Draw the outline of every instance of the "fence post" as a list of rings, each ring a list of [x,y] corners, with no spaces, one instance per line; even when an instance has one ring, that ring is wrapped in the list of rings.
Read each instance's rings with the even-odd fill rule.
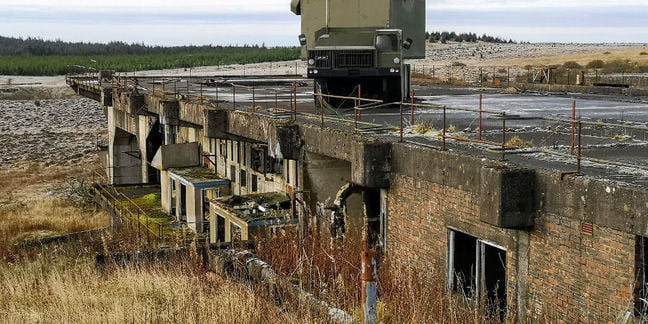
[[[414,104],[414,90],[411,90],[410,97],[410,102],[411,106],[410,107],[410,125],[413,126],[414,126],[414,109],[415,111]]]
[[[403,140],[403,105],[401,101],[400,106],[400,137],[399,142],[402,142]]]
[[[236,108],[236,90],[235,90],[236,88],[234,84],[232,84],[232,94],[233,92],[232,97],[234,111]]]
[[[478,140],[482,141],[483,123],[482,125],[483,115],[483,94],[480,93],[479,98],[479,107],[478,130]]]
[[[572,116],[571,127],[571,133],[570,140],[571,138],[570,145],[570,154],[572,155],[574,154],[575,138],[576,117],[576,101],[572,99],[572,111],[571,118]]]
[[[445,151],[446,149],[446,106],[443,106],[443,120],[442,139],[442,151]]]
[[[505,160],[506,140],[506,114],[504,111],[502,114],[502,153],[501,160],[503,161]]]

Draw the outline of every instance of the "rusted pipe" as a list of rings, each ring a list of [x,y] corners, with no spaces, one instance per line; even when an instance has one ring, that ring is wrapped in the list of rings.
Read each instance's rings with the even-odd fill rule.
[[[483,123],[482,125],[483,118],[483,94],[480,94],[479,97],[479,113],[478,124],[479,122],[478,129],[479,127],[478,134],[478,140],[482,140]]]
[[[444,151],[446,150],[446,106],[443,106],[443,120],[442,139],[442,146],[441,150]]]
[[[252,85],[252,110],[255,110],[256,108],[255,90],[255,89],[254,85],[253,87]]]
[[[232,90],[233,96],[232,94],[233,108],[235,111],[236,107],[236,87],[233,83],[232,86]]]
[[[501,142],[502,149],[502,153],[501,160],[503,161],[505,160],[506,140],[506,117],[504,111],[502,114],[502,144]]]
[[[577,175],[581,175],[581,160],[582,158],[581,151],[582,145],[581,147],[582,127],[581,118],[579,115],[578,120],[578,142],[577,161]]]
[[[361,294],[363,314],[363,323],[368,324],[376,323],[377,319],[376,309],[377,301],[377,284],[376,280],[377,276],[377,267],[376,250],[365,246],[365,250],[361,253],[361,284],[362,290]]]

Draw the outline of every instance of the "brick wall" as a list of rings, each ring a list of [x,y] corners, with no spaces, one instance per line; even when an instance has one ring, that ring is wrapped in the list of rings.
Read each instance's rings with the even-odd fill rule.
[[[531,316],[558,318],[571,322],[578,321],[615,322],[622,318],[626,311],[632,311],[633,299],[635,244],[635,236],[615,230],[593,225],[592,235],[583,233],[580,220],[552,215],[544,215],[537,218],[534,230],[530,233],[528,282],[529,286],[529,307]]]
[[[387,252],[389,257],[399,262],[411,262],[433,267],[441,272],[446,273],[446,263],[448,247],[448,228],[455,229],[483,240],[495,243],[505,248],[507,253],[507,285],[508,303],[511,315],[516,313],[517,280],[518,236],[517,231],[501,229],[479,221],[478,197],[474,194],[466,191],[406,176],[394,174],[388,196],[388,225]]]

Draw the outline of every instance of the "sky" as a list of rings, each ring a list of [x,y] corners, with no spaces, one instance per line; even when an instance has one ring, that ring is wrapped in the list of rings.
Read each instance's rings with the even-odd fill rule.
[[[0,36],[23,37],[36,37],[53,40],[95,42],[122,41],[129,43],[144,43],[148,45],[226,45],[263,44],[270,46],[297,46],[301,19],[290,11],[290,0],[113,0],[109,1],[81,0],[0,0]],[[537,42],[571,42],[580,43],[621,42],[648,43],[648,1],[643,0],[463,0],[427,0],[426,31],[440,31],[471,32],[520,41]]]

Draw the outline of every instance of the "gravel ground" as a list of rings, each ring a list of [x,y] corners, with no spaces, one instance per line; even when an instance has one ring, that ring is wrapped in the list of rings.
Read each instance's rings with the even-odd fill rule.
[[[97,141],[106,142],[106,119],[99,103],[85,98],[74,99],[28,100],[0,100],[0,157],[0,168],[9,168],[18,166],[22,164],[35,162],[45,166],[54,165],[62,165],[67,166],[80,165],[96,159]]]

